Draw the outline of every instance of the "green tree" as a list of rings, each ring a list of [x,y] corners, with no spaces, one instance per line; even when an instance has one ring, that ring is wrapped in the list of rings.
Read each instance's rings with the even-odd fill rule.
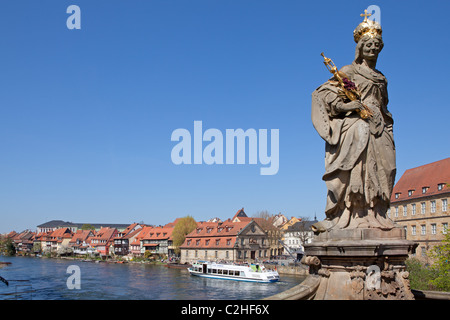
[[[176,254],[180,254],[180,250],[179,248],[184,242],[187,234],[191,232],[197,227],[197,223],[193,217],[188,215],[188,216],[179,219],[174,227],[174,229],[172,233],[174,250]]]
[[[437,245],[430,250],[430,255],[433,260],[432,268],[435,272],[436,277],[429,282],[433,285],[439,290],[446,291],[450,291],[450,234],[448,231],[440,245]]]
[[[40,253],[42,249],[41,244],[41,242],[34,242],[33,245],[33,249],[32,249],[34,253]]]
[[[90,224],[83,224],[81,228],[79,229],[84,230],[95,230],[95,227]]]
[[[14,256],[16,253],[16,251],[13,243],[11,239],[6,239],[4,245],[5,250],[4,253],[7,256]]]
[[[435,290],[435,287],[431,284],[431,280],[435,277],[433,270],[428,266],[427,266],[417,258],[410,258],[405,261],[407,270],[409,274],[410,285],[412,289],[419,290]]]

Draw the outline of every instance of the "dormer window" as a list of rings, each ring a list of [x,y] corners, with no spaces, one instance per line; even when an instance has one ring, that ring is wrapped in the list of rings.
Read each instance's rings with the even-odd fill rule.
[[[401,193],[395,193],[395,199],[398,199]]]
[[[422,187],[422,194],[425,194],[427,191],[429,187]]]
[[[445,184],[444,183],[440,183],[439,185],[438,183],[438,189],[439,191],[443,189]]]
[[[408,191],[408,196],[412,196],[415,190],[413,189],[409,190]]]

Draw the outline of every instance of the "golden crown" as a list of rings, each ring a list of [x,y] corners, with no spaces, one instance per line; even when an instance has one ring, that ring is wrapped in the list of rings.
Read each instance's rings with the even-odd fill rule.
[[[357,27],[354,31],[353,33],[355,42],[358,43],[361,38],[366,35],[368,35],[372,38],[378,35],[381,36],[382,32],[381,25],[377,22],[376,21],[367,19],[372,14],[368,13],[367,14],[367,10],[368,9],[364,10],[364,14],[359,15],[364,16],[364,20]]]

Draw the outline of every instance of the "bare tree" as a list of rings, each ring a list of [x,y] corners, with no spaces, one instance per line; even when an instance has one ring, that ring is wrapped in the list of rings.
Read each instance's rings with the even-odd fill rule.
[[[282,248],[280,244],[279,240],[282,240],[283,234],[280,229],[274,226],[273,223],[274,219],[274,215],[270,214],[267,210],[263,210],[256,213],[252,217],[265,232],[266,232],[270,246],[273,255],[278,255]]]
[[[311,236],[312,232],[311,227],[312,221],[310,217],[299,217],[300,222],[299,223],[298,221],[300,234],[299,235],[302,245],[308,242],[308,241]]]

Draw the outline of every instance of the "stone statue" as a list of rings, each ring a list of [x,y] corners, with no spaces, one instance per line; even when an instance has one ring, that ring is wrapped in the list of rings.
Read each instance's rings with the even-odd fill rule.
[[[387,81],[384,75],[376,69],[377,58],[383,47],[381,25],[365,16],[364,21],[354,31],[354,39],[357,44],[355,58],[352,64],[334,71],[335,76],[315,90],[312,95],[312,122],[320,136],[326,141],[325,172],[323,178],[328,190],[325,213],[326,219],[313,225],[313,231],[318,232],[340,229],[373,228],[390,231],[395,225],[387,215],[396,172],[395,148],[393,134],[393,118],[387,107],[388,102]],[[346,89],[355,93],[354,99],[349,99],[350,95],[345,94]],[[325,65],[332,60],[325,57]]]

